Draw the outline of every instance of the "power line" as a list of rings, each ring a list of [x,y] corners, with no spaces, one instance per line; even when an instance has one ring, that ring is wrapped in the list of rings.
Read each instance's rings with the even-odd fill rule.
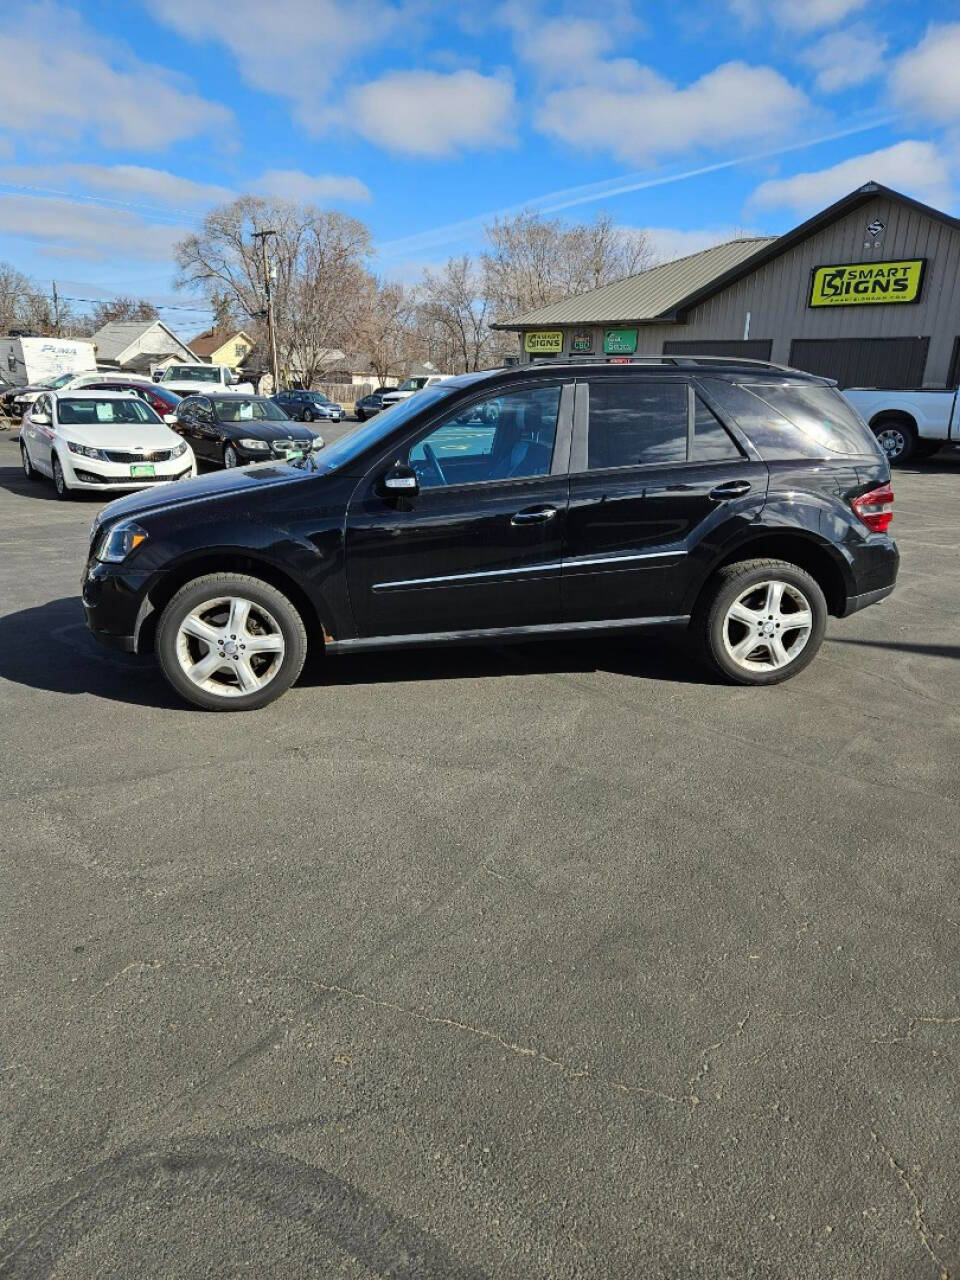
[[[166,310],[190,312],[198,314],[210,314],[213,310],[209,305],[204,307],[194,307],[154,302],[149,299],[142,299],[159,310]],[[95,305],[108,304],[117,300],[116,298],[84,298],[61,294],[56,295],[60,301],[67,301]],[[55,300],[55,295],[51,293],[43,293],[42,296],[50,300]]]

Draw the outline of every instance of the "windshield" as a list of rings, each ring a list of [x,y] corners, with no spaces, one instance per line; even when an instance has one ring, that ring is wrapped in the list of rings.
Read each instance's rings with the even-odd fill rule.
[[[220,373],[218,368],[211,366],[171,366],[165,376],[165,380],[187,380],[199,382],[221,383]]]
[[[423,388],[428,381],[427,377],[411,377],[404,381],[397,390],[402,391],[417,391]]]
[[[46,385],[51,389],[57,389],[63,386],[77,375],[70,373],[65,374],[61,375]]]
[[[60,425],[96,426],[107,424],[141,425],[146,423],[159,424],[161,420],[153,409],[137,398],[131,397],[76,398],[60,397],[57,401],[57,414]]]
[[[216,418],[222,422],[265,421],[284,421],[288,417],[282,408],[268,399],[260,397],[231,397],[229,398],[213,398],[212,402]]]
[[[332,403],[322,392],[311,392],[307,398],[311,400],[312,402],[325,405]]]
[[[326,446],[315,461],[331,469],[343,466],[351,462],[407,420],[420,413],[426,408],[450,395],[453,391],[445,386],[437,386],[427,390],[421,395],[397,402],[380,413],[368,424],[356,427],[338,440]]]

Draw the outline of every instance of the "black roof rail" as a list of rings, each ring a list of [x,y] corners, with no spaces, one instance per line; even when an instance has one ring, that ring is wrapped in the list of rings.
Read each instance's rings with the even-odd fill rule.
[[[679,368],[717,365],[721,367],[746,366],[792,373],[805,372],[782,364],[745,357],[702,355],[663,355],[635,356],[563,354],[551,357],[535,357],[527,364],[541,366],[561,364],[609,364],[668,365]]]

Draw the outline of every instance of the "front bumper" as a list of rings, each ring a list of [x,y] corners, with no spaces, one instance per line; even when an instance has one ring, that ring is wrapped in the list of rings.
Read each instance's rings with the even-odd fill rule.
[[[134,653],[139,652],[144,623],[153,611],[149,598],[149,590],[158,577],[157,572],[140,572],[125,570],[122,565],[111,565],[89,558],[84,569],[81,584],[81,594],[88,628],[97,640],[111,647]]]
[[[66,482],[72,488],[114,492],[140,489],[190,478],[196,475],[196,464],[189,452],[175,459],[147,464],[153,466],[155,474],[151,476],[131,476],[131,464],[94,459],[62,450],[59,454]]]

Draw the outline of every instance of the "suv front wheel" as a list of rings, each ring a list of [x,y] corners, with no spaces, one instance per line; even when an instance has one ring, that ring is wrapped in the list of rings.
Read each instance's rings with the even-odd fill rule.
[[[300,613],[286,596],[270,584],[248,575],[212,574],[194,579],[179,590],[165,607],[158,623],[156,648],[161,667],[169,683],[184,699],[206,710],[235,711],[256,709],[274,701],[294,683],[304,665],[308,640]]]
[[[822,642],[827,621],[827,605],[822,590],[813,577],[797,566],[782,560],[753,559],[721,568],[699,604],[693,624],[708,660],[730,681],[746,685],[768,685],[786,680],[805,668],[814,658]]]

